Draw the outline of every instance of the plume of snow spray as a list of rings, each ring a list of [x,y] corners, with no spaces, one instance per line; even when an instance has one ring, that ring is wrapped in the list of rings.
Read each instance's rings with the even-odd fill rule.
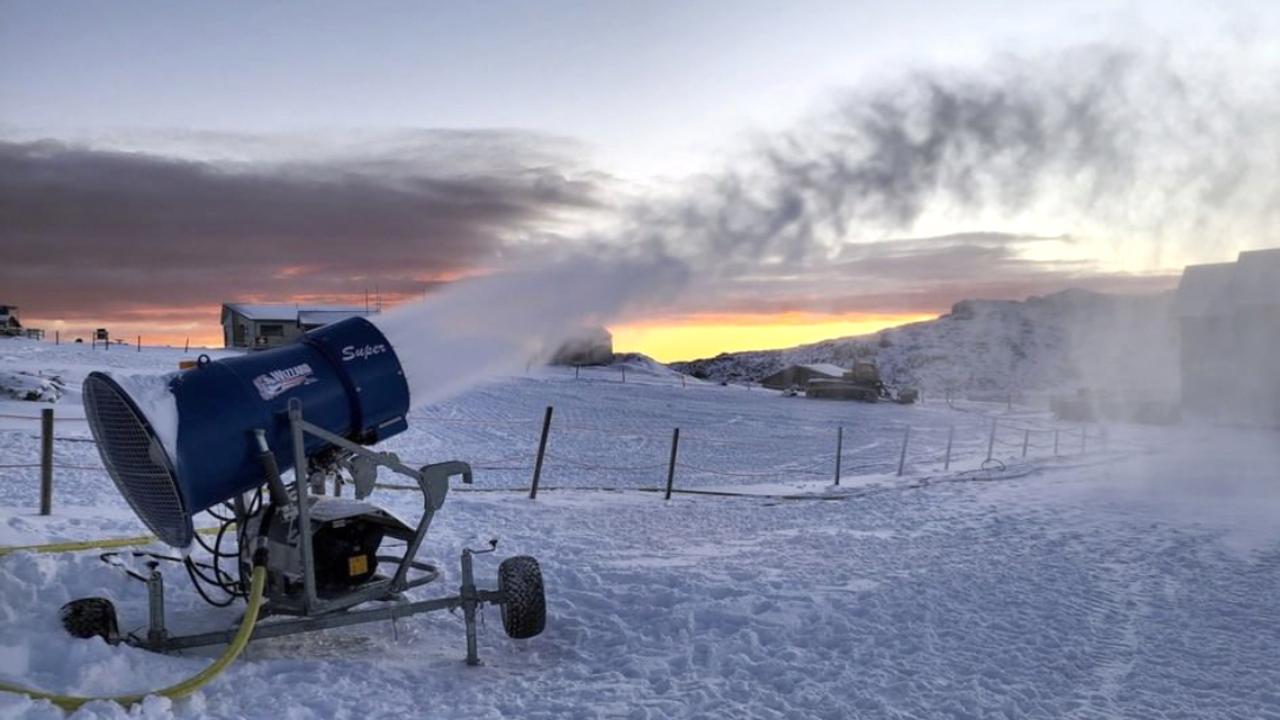
[[[1165,53],[1122,48],[1089,47],[1038,58],[1003,57],[976,73],[916,73],[893,85],[848,94],[835,110],[757,144],[739,165],[690,181],[669,196],[642,202],[623,211],[622,230],[608,237],[568,241],[550,251],[567,259],[455,285],[429,298],[423,305],[388,314],[379,321],[409,366],[416,403],[455,393],[485,375],[518,370],[532,358],[546,357],[563,338],[588,323],[608,323],[623,311],[677,304],[680,291],[749,276],[798,274],[829,261],[848,245],[911,230],[925,214],[942,211],[975,222],[996,222],[1031,212],[1078,219],[1085,230],[1101,227],[1150,238],[1193,237],[1235,238],[1247,228],[1265,243],[1280,211],[1280,186],[1272,181],[1280,168],[1273,93],[1242,94],[1203,57],[1193,71],[1179,70]]]
[[[372,318],[392,344],[405,369],[413,405],[420,405],[450,397],[489,377],[519,372],[529,364],[547,360],[566,340],[642,304],[645,299],[684,284],[684,266],[660,260],[601,260],[581,256],[546,265],[457,282],[422,302],[404,306]]]
[[[663,202],[648,204],[637,213],[634,233],[717,272],[736,274],[764,263],[791,266],[829,259],[840,246],[908,231],[928,213],[945,213],[956,222],[1002,223],[1033,211],[1074,224],[1062,230],[1206,243],[1250,233],[1253,243],[1275,240],[1280,186],[1272,181],[1280,167],[1280,133],[1271,121],[1280,106],[1274,87],[1262,92],[1239,87],[1229,65],[1203,55],[1194,69],[1181,69],[1165,52],[1115,47],[1086,47],[1040,57],[1000,57],[977,72],[916,73],[885,87],[848,93],[833,111],[760,142],[739,166],[717,174]]]

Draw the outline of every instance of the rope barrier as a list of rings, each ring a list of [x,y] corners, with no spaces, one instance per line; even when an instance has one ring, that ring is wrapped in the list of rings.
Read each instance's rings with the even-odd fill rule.
[[[676,466],[686,469],[713,475],[732,477],[752,477],[756,478],[767,477],[775,477],[785,474],[800,474],[827,477],[829,473],[825,471],[821,472],[813,470],[780,468],[762,473],[746,473],[742,472],[713,470],[692,465],[678,460]]]
[[[664,468],[666,464],[661,462],[647,465],[633,466],[613,466],[587,463],[567,458],[549,452],[545,455],[549,458],[557,460],[582,469],[595,470],[603,470],[623,472],[634,471],[645,471]]]
[[[40,422],[42,418],[39,416],[31,416],[7,414],[0,414],[0,418],[11,419],[28,420],[36,422]],[[69,417],[55,416],[55,422],[60,421],[85,422],[87,418],[79,417]]]

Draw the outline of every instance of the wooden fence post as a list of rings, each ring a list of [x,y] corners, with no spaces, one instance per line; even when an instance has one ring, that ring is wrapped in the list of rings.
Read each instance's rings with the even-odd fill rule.
[[[1024,429],[1024,440],[1022,446],[1021,458],[1026,458],[1028,453],[1029,440],[1030,434],[1030,429]]]
[[[141,337],[139,334],[137,337],[137,351],[141,353]]]
[[[624,364],[622,367],[621,365],[621,372],[622,378],[621,382],[625,384],[626,382],[626,368]]]
[[[838,426],[837,437],[837,442],[835,462],[835,468],[834,485],[839,486],[841,477],[842,450],[843,432],[843,426]]]
[[[51,514],[52,504],[53,476],[54,411],[49,407],[41,410],[41,425],[42,429],[41,442],[41,478],[40,501],[40,515],[47,516]]]
[[[673,429],[671,452],[664,500],[669,500],[672,494],[677,457],[679,440],[679,427]]]
[[[534,472],[532,480],[529,498],[536,499],[548,438],[550,425],[553,413],[553,406],[547,406],[544,417],[544,422],[542,427],[538,451],[536,458]]]
[[[908,425],[905,431],[898,467],[897,474],[899,476],[903,475],[911,432],[910,426]]]
[[[990,433],[986,460],[989,461],[993,458],[994,444],[996,436],[998,419],[993,416]]]
[[[955,427],[949,425],[944,463],[944,471],[949,471],[952,451]]]

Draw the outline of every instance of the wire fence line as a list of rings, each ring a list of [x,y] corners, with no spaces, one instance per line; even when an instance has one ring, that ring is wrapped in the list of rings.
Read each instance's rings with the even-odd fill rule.
[[[664,477],[669,488],[678,479],[697,484],[721,478],[734,483],[826,478],[837,486],[846,477],[950,471],[952,464],[1074,455],[1084,455],[1091,441],[1108,442],[1105,429],[1091,435],[1086,425],[1072,427],[1033,425],[991,415],[991,427],[985,431],[972,425],[914,426],[902,422],[878,426],[864,423],[855,427],[877,434],[854,448],[841,445],[846,427],[835,423],[801,425],[805,433],[770,434],[751,440],[711,435],[705,422],[680,438],[679,448],[671,446],[672,436],[649,428],[605,427],[572,422],[550,422],[551,412],[545,418],[446,418],[418,415],[414,420],[510,430],[518,427],[528,430],[529,447],[504,455],[470,460],[472,468],[499,473],[519,482],[519,473],[534,473],[536,467],[554,473],[558,467],[578,475],[600,472],[631,484],[630,489],[657,487]],[[41,462],[0,464],[0,470],[40,470],[42,495],[51,495],[53,470],[107,473],[104,466],[42,453],[54,443],[42,443]],[[604,458],[564,445],[564,435],[610,435],[616,441],[607,447],[614,453]],[[749,448],[774,461],[781,456],[797,456],[790,462],[748,465],[751,458],[736,448]],[[53,436],[56,443],[94,443],[92,438]],[[646,439],[620,456],[616,451],[627,448],[618,439]],[[539,428],[550,436],[552,449],[536,444]],[[732,454],[707,454],[712,448],[729,448]],[[41,422],[38,417],[6,415],[2,416]]]

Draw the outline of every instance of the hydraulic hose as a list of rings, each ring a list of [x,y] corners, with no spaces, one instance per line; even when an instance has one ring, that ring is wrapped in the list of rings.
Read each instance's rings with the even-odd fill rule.
[[[0,682],[0,691],[21,694],[37,700],[47,700],[65,710],[74,710],[86,703],[98,700],[107,700],[127,707],[140,702],[149,695],[157,695],[175,699],[187,696],[202,687],[220,674],[237,658],[249,641],[258,620],[266,579],[265,561],[261,563],[255,558],[247,607],[238,630],[222,655],[201,672],[185,680],[165,688],[147,693],[117,696],[87,697],[54,694]]]

